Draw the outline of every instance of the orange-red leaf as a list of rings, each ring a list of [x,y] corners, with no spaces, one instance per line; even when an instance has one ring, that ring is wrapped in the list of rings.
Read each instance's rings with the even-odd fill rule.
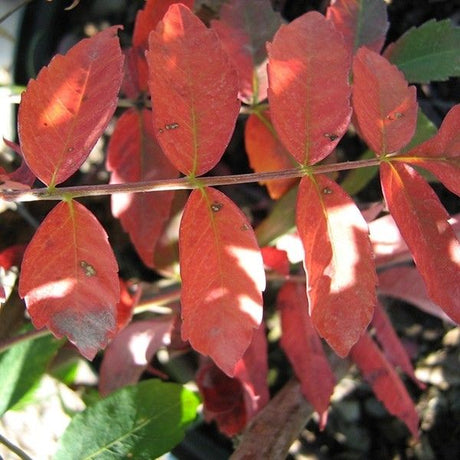
[[[408,85],[402,72],[383,57],[375,52],[363,47],[356,54],[353,61],[353,94],[352,98],[354,114],[354,122],[361,135],[368,145],[376,154],[381,155],[398,151],[410,141],[414,134],[416,126],[417,114],[416,87]]]
[[[366,222],[352,200],[341,187],[324,175],[318,175],[314,177],[304,177],[300,182],[296,212],[297,228],[304,247],[305,255],[304,263],[307,274],[307,290],[310,312],[314,326],[339,356],[346,356],[371,321],[376,300],[375,290],[376,276]]]
[[[337,30],[341,32],[344,38],[351,55],[355,53],[360,46],[365,46],[373,51],[380,52],[385,40],[389,24],[387,18],[387,11],[385,2],[382,0],[333,0],[327,10],[326,16],[334,25]]]
[[[118,25],[103,31],[91,38],[80,41],[65,56],[59,55],[53,58],[50,64],[40,71],[36,80],[31,80],[22,96],[18,117],[20,143],[25,160],[35,175],[48,186],[53,186],[62,182],[78,170],[105,129],[117,106],[117,95],[121,85],[123,66],[123,57],[117,35]]]
[[[320,415],[324,415],[327,411],[335,383],[335,377],[330,367],[320,339],[312,324],[308,311],[308,303],[304,284],[288,282],[283,285],[278,294],[277,305],[281,313],[281,320],[282,330],[281,345],[288,357],[295,371],[296,376],[300,380],[302,393]]]
[[[269,62],[268,66],[269,84],[269,101],[272,120],[280,139],[300,164],[314,164],[331,153],[348,127],[351,111],[349,102],[350,88],[348,81],[349,73],[349,56],[341,35],[325,17],[316,12],[309,12],[298,18],[289,24],[281,26],[272,43],[268,45]]]
[[[262,321],[262,291],[265,285],[265,278],[262,258],[252,229],[246,217],[238,207],[222,193],[212,188],[193,191],[188,199],[181,222],[179,238],[180,266],[182,281],[181,303],[182,307],[182,338],[189,341],[193,348],[205,355],[209,355],[220,368],[229,376],[233,376],[236,364],[251,343],[254,331]]]
[[[272,126],[268,111],[260,114],[251,114],[248,119],[245,126],[245,145],[251,168],[257,172],[276,171],[293,168],[295,163],[289,154],[279,140]],[[285,179],[264,182],[271,198],[276,199],[280,198],[293,184],[297,182],[297,179]]]
[[[409,166],[402,163],[382,163],[380,170],[382,186],[387,205],[400,230],[412,254],[417,267],[425,282],[430,297],[436,303],[456,322],[460,324],[460,243],[448,221],[449,216],[434,192],[424,179]]]
[[[418,437],[418,430],[419,418],[415,406],[401,380],[391,365],[387,361],[382,353],[368,335],[364,334],[356,345],[352,349],[350,355],[351,359],[356,363],[365,378],[370,384],[378,399],[382,401],[389,413],[398,417],[404,422],[415,437]]]
[[[110,183],[120,183],[157,180],[177,177],[178,172],[171,164],[163,153],[155,138],[153,129],[151,112],[147,110],[139,111],[132,109],[125,112],[120,118],[117,123],[108,148],[107,168],[112,172]],[[156,193],[116,194],[112,196],[112,212],[114,216],[120,219],[123,227],[128,233],[138,253],[146,265],[153,268],[154,249],[157,241],[169,216],[174,192],[165,191]]]
[[[154,125],[158,140],[168,158],[185,175],[195,176],[203,174],[215,166],[220,159],[230,139],[239,111],[240,103],[238,99],[238,76],[222,48],[215,32],[209,29],[184,5],[176,4],[171,6],[156,30],[150,34],[147,56],[149,67],[149,87],[153,103]]]
[[[435,136],[410,151],[404,155],[410,163],[421,166],[436,175],[441,182],[454,193],[460,196],[460,104],[458,104],[449,111],[444,119],[438,132]]]
[[[104,230],[91,212],[78,202],[70,201],[60,203],[52,210],[41,224],[25,252],[20,274],[19,293],[24,298],[33,323],[37,329],[47,326],[56,337],[67,336],[78,348],[85,357],[92,359],[99,348],[104,348],[116,330],[116,305],[119,299],[120,292],[116,261]]]

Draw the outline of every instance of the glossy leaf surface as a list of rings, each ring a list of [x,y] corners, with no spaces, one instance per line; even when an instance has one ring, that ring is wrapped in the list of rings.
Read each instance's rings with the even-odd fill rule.
[[[382,0],[333,0],[327,10],[326,16],[334,25],[336,29],[342,33],[350,53],[354,54],[361,46],[365,46],[369,49],[379,53],[385,41],[386,35],[389,25],[387,18],[387,11],[385,2]]]
[[[412,86],[409,87],[401,71],[391,64],[383,57],[376,53],[365,48],[361,48],[354,57],[353,64],[353,95],[352,99],[354,112],[354,122],[363,138],[371,149],[379,155],[397,151],[409,143],[415,132],[417,116],[416,88]]]
[[[367,225],[358,209],[350,197],[333,181],[324,175],[317,175],[313,178],[305,177],[300,182],[296,211],[298,232],[303,244],[305,255],[304,264],[307,275],[307,290],[310,312],[314,326],[319,333],[329,344],[339,356],[345,357],[371,321],[376,300],[375,293],[376,277]]]
[[[278,295],[277,304],[280,311],[282,331],[281,344],[289,359],[301,384],[302,393],[320,415],[324,415],[327,411],[335,383],[335,377],[330,367],[320,339],[312,323],[308,313],[308,304],[305,286],[299,283],[284,283]]]
[[[381,165],[381,177],[382,187],[387,205],[403,236],[412,254],[417,267],[425,282],[430,297],[436,303],[456,322],[460,322],[460,243],[448,221],[449,216],[432,189],[410,166],[397,162],[390,164],[385,163]]]
[[[112,173],[110,183],[123,183],[167,179],[177,177],[178,173],[165,156],[155,138],[152,122],[152,114],[149,110],[138,111],[133,108],[123,113],[117,123],[109,144],[108,151],[107,167]],[[154,249],[157,241],[170,214],[171,206],[174,195],[173,191],[151,193],[129,193],[112,195],[112,212],[115,217],[119,218],[125,231],[129,233],[131,240],[145,265],[153,269]]]
[[[194,190],[188,199],[181,222],[179,238],[180,264],[182,283],[181,301],[182,307],[182,338],[188,340],[194,349],[205,355],[209,355],[217,365],[229,376],[233,376],[237,362],[242,357],[252,340],[254,329],[260,325],[262,318],[262,297],[261,292],[265,286],[265,276],[262,258],[253,231],[246,217],[238,207],[222,193],[212,188],[206,188],[202,190]]]
[[[123,59],[117,35],[118,26],[114,26],[99,33],[91,38],[80,41],[65,56],[57,55],[48,66],[42,69],[35,80],[30,80],[26,90],[22,97],[18,117],[20,145],[26,162],[35,175],[48,186],[54,186],[62,182],[78,170],[105,129],[117,106],[117,96],[122,82]]]
[[[57,460],[80,460],[84,458],[134,458],[144,460],[156,458],[167,452],[180,442],[186,428],[195,418],[199,400],[195,394],[179,385],[172,383],[166,383],[152,379],[122,389],[97,402],[75,416],[61,438],[57,452],[53,458]]]
[[[198,176],[210,170],[220,160],[233,132],[240,105],[238,98],[238,77],[215,33],[209,29],[185,6],[178,4],[171,6],[164,18],[150,35],[147,57],[150,71],[149,78],[149,87],[152,99],[155,131],[161,147],[172,163],[185,175]]]
[[[427,83],[431,81],[443,81],[451,77],[460,77],[460,61],[458,57],[460,53],[460,27],[455,27],[450,19],[439,21],[433,19],[416,28],[412,28],[408,31],[395,42],[389,45],[386,49],[384,55],[387,59],[398,67],[405,75],[407,80],[414,83]]]
[[[369,336],[366,333],[353,348],[350,354],[351,359],[355,362],[361,371],[364,377],[372,387],[378,399],[382,401],[389,413],[398,417],[407,425],[413,436],[418,437],[418,430],[419,418],[415,406],[401,380],[393,368]]]
[[[342,37],[322,15],[316,12],[309,12],[286,25],[281,26],[272,43],[268,45],[269,62],[268,66],[269,84],[269,99],[272,121],[282,142],[300,164],[314,164],[331,153],[347,129],[351,112],[349,104],[350,88],[348,83],[349,67],[349,56]]]
[[[104,230],[91,212],[77,201],[60,202],[48,215],[39,227],[27,248],[23,260],[19,285],[19,294],[24,298],[33,323],[37,329],[47,326],[57,337],[67,336],[78,348],[85,357],[92,359],[99,348],[104,348],[116,329],[116,305],[119,299],[120,292],[117,274],[118,269],[116,261]]]

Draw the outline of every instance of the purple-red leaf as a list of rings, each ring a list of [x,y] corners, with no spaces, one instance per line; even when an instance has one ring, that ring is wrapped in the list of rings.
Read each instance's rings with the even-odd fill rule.
[[[222,48],[215,32],[209,29],[184,5],[176,4],[171,6],[156,30],[150,34],[147,56],[149,67],[149,87],[152,99],[155,131],[159,142],[163,150],[173,164],[185,175],[198,176],[210,170],[220,160],[233,132],[240,105],[238,98],[238,76]]]
[[[361,46],[365,46],[370,49],[376,52],[380,52],[385,40],[389,24],[387,18],[387,9],[384,0],[333,0],[327,10],[326,16],[334,25],[337,30],[342,33],[351,55],[355,53]]]
[[[50,64],[40,71],[36,80],[31,80],[22,96],[18,117],[19,135],[22,152],[29,167],[38,178],[47,185],[52,187],[62,182],[78,170],[105,129],[117,106],[117,95],[121,85],[123,66],[123,57],[117,35],[118,25],[103,31],[91,38],[80,41],[65,56],[59,55],[53,58]]]
[[[25,301],[33,323],[37,329],[47,326],[56,337],[67,336],[78,348],[85,357],[92,359],[99,348],[104,348],[116,330],[116,306],[119,300],[120,291],[117,273],[118,269],[116,261],[104,230],[91,212],[77,201],[60,202],[48,215],[42,223],[26,249],[20,273],[19,294]]]
[[[209,355],[220,368],[229,376],[233,376],[236,364],[251,343],[255,328],[260,325],[262,318],[262,291],[265,286],[265,276],[262,258],[254,233],[247,219],[240,209],[222,193],[212,188],[194,190],[188,199],[181,222],[179,237],[180,265],[182,282],[181,302],[182,308],[182,338],[188,340],[194,349],[205,355]]]
[[[341,36],[323,16],[316,12],[309,12],[298,18],[289,24],[281,26],[272,43],[268,45],[269,62],[268,66],[269,84],[269,98],[272,121],[281,140],[292,155],[302,164],[312,164],[316,163],[331,153],[348,127],[351,111],[349,102],[350,88],[348,81],[350,67],[348,52]]]
[[[177,177],[178,173],[165,156],[155,138],[153,129],[151,112],[147,110],[139,111],[132,109],[125,112],[120,118],[117,123],[108,148],[107,168],[112,172],[110,183],[119,183],[147,181]],[[154,249],[170,213],[174,192],[166,191],[157,193],[116,194],[112,196],[112,212],[115,217],[119,218],[125,231],[129,233],[131,240],[144,263],[152,269],[154,265]]]
[[[372,387],[378,399],[382,401],[389,413],[398,417],[407,425],[414,437],[418,437],[418,430],[419,418],[415,406],[408,393],[403,383],[393,368],[385,358],[383,354],[368,335],[364,334],[356,345],[352,349],[350,355],[351,359],[355,362],[361,371],[364,377]]]
[[[375,292],[376,276],[367,224],[355,204],[343,189],[325,175],[317,175],[313,177],[304,177],[300,182],[296,212],[297,227],[305,252],[304,266],[307,273],[307,290],[310,312],[314,326],[322,337],[327,341],[337,354],[343,357],[347,355],[350,349],[357,341],[372,319],[376,296]]]
[[[412,254],[417,267],[425,282],[430,297],[436,303],[456,322],[460,324],[460,244],[451,226],[448,222],[449,216],[434,192],[424,179],[409,166],[398,162],[382,164],[380,169],[382,186],[387,205],[403,236]]]
[[[301,384],[302,393],[322,417],[327,411],[335,383],[335,377],[330,367],[320,339],[312,323],[308,313],[308,303],[304,284],[288,282],[284,284],[278,294],[277,305],[281,313],[281,320],[282,330],[281,345],[288,357]]]
[[[381,155],[398,151],[410,141],[414,134],[416,126],[417,114],[416,87],[408,85],[402,72],[383,57],[375,52],[363,47],[356,54],[353,61],[353,94],[352,98],[354,114],[354,122],[361,135],[368,145],[376,154]]]

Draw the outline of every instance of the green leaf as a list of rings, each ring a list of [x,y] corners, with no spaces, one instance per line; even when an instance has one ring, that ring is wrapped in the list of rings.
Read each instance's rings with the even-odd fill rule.
[[[74,417],[61,439],[54,460],[113,459],[125,458],[142,459],[152,459],[164,454],[180,442],[184,435],[185,428],[194,420],[199,400],[195,394],[179,385],[152,379],[141,382],[134,386],[128,386],[112,394]]]
[[[63,342],[57,340],[51,336],[45,336],[34,340],[30,340],[19,343],[0,354],[0,416],[20,401],[22,397],[26,395],[32,387],[36,386],[40,378],[45,372],[49,362],[54,356],[56,352]]]
[[[430,81],[444,81],[451,77],[460,77],[460,28],[454,26],[450,19],[439,21],[431,20],[416,28],[412,28],[386,49],[384,55],[404,73],[407,80],[413,83],[426,83]]]

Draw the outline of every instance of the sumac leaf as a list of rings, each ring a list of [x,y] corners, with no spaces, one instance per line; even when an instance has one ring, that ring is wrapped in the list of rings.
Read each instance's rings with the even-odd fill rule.
[[[147,181],[177,177],[178,173],[163,153],[155,138],[152,123],[152,113],[147,110],[138,111],[131,108],[123,114],[118,121],[108,147],[107,167],[112,173],[110,183],[121,183]],[[124,229],[128,232],[133,243],[144,264],[153,269],[154,249],[170,213],[174,192],[170,191],[152,193],[133,193],[113,194],[111,202],[113,215],[119,218]]]
[[[442,308],[451,319],[458,323],[460,322],[460,243],[448,221],[449,216],[432,189],[418,173],[409,166],[398,162],[392,163],[383,163],[380,168],[382,188],[387,206],[399,228],[411,252],[417,267],[425,282],[430,298]]]
[[[269,101],[272,121],[281,141],[300,164],[312,164],[316,163],[331,153],[348,127],[351,111],[349,103],[350,87],[348,82],[349,70],[349,56],[341,35],[324,16],[316,12],[309,12],[286,25],[281,26],[268,48]]]
[[[116,330],[116,307],[120,294],[119,281],[117,276],[118,266],[104,230],[91,212],[78,202],[70,201],[60,203],[49,213],[36,232],[25,252],[20,274],[19,293],[25,300],[32,321],[37,329],[47,326],[56,337],[67,336],[87,359],[92,359],[99,348],[104,348]]]
[[[358,340],[372,319],[376,296],[375,292],[376,276],[367,224],[351,198],[333,181],[323,174],[313,177],[304,177],[299,186],[296,212],[298,232],[303,244],[305,255],[304,264],[307,275],[307,290],[310,312],[314,326],[321,336],[325,339],[338,355],[344,357]]]
[[[91,38],[80,41],[65,56],[59,55],[54,57],[49,65],[40,71],[36,80],[30,80],[26,90],[22,96],[18,117],[18,127],[21,148],[25,159],[32,172],[45,184],[52,187],[62,182],[78,170],[105,129],[117,106],[117,95],[121,85],[123,68],[123,57],[117,35],[118,25],[103,31]]]
[[[417,114],[416,87],[408,85],[402,72],[380,55],[363,47],[356,54],[353,61],[353,94],[352,98],[354,114],[354,122],[363,138],[371,149],[379,155],[398,151],[410,141],[414,134],[416,126]]]
[[[247,219],[240,209],[222,193],[211,187],[200,190],[194,190],[188,199],[181,222],[179,237],[180,265],[182,284],[181,299],[183,324],[182,329],[182,338],[189,341],[194,349],[205,355],[209,355],[217,365],[229,376],[233,376],[237,362],[241,358],[251,342],[255,329],[260,325],[262,318],[262,297],[261,292],[265,286],[265,277],[262,257],[256,241],[254,233]]]
[[[394,369],[385,358],[383,354],[368,335],[364,334],[356,345],[352,349],[350,355],[351,359],[357,364],[364,377],[372,387],[378,399],[382,401],[389,413],[398,417],[405,423],[414,437],[418,437],[418,430],[419,418],[415,406],[408,393],[403,383]]]
[[[172,163],[185,175],[198,176],[210,170],[220,159],[231,137],[239,111],[240,103],[238,99],[238,76],[222,48],[215,32],[209,29],[184,5],[176,4],[171,6],[156,30],[150,34],[147,56],[150,71],[149,76],[149,88],[152,99],[155,131],[161,147]]]

